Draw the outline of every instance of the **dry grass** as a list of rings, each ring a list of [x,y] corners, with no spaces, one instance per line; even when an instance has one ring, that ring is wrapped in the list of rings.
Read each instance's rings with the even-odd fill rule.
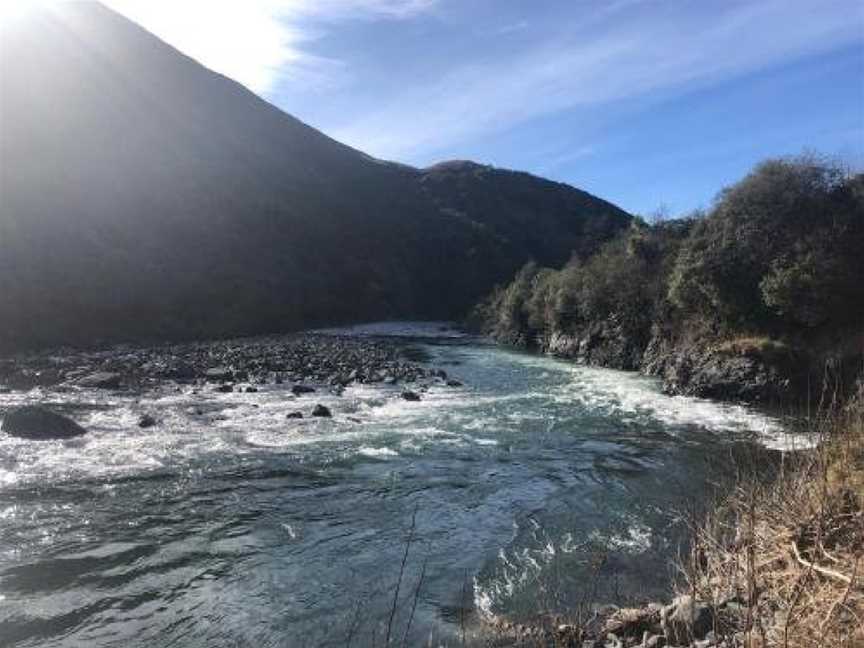
[[[784,356],[790,352],[790,347],[783,342],[763,336],[743,336],[728,340],[717,345],[716,351],[722,354],[731,355],[763,358]]]
[[[719,612],[716,633],[734,638],[734,645],[750,648],[859,648],[864,646],[864,408],[820,422],[826,438],[819,449],[784,459],[776,479],[767,480],[755,474],[741,475],[735,488],[722,497],[708,518],[696,526],[689,563],[685,566],[686,592],[714,603]]]

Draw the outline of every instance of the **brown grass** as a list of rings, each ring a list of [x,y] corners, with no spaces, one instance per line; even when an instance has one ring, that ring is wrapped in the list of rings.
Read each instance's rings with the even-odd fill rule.
[[[717,345],[716,351],[723,354],[763,358],[784,356],[790,352],[790,347],[784,342],[763,336],[743,336],[728,340]]]
[[[749,648],[859,648],[864,646],[864,407],[820,422],[825,440],[818,449],[785,458],[775,479],[767,480],[757,474],[741,475],[736,487],[723,496],[709,516],[694,528],[693,548],[684,570],[687,581],[683,591],[715,604],[721,612],[716,622],[717,634],[734,638],[734,645]]]

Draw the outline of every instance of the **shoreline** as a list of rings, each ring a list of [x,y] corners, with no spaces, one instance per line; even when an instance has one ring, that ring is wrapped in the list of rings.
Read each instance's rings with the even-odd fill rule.
[[[276,336],[263,336],[151,346],[123,345],[97,350],[58,349],[0,358],[0,388],[17,391],[41,387],[65,389],[84,387],[113,390],[146,389],[165,382],[244,388],[268,384],[297,383],[338,390],[353,382],[412,385],[446,378],[446,371],[421,366],[422,358],[411,357],[409,340],[404,339],[343,335],[313,331]]]

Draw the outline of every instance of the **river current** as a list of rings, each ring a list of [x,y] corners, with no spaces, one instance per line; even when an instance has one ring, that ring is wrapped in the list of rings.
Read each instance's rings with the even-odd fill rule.
[[[616,602],[666,595],[682,540],[682,516],[705,497],[733,454],[791,443],[781,420],[750,408],[662,394],[655,379],[506,350],[475,338],[439,332],[437,324],[361,327],[356,334],[407,335],[418,353],[465,384],[461,387],[434,386],[417,403],[402,400],[399,387],[353,385],[340,396],[319,393],[292,399],[288,385],[263,386],[258,393],[199,392],[171,386],[142,393],[38,390],[0,394],[0,408],[37,401],[73,414],[91,433],[74,441],[31,442],[0,435],[0,646],[30,647],[89,646],[358,646],[383,644],[389,630],[392,644],[458,643],[462,632],[479,633],[479,620],[501,615],[513,617],[570,609],[581,602]],[[305,402],[320,402],[333,409],[333,419],[285,420],[285,414]],[[140,414],[156,411],[163,424],[144,431],[136,426]]]

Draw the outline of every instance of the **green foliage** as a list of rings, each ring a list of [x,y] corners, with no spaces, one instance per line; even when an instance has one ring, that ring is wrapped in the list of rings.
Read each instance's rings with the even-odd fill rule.
[[[528,343],[539,335],[552,331],[569,332],[583,325],[602,320],[612,320],[627,336],[646,341],[656,312],[662,305],[665,288],[664,278],[668,273],[668,261],[691,226],[690,221],[669,221],[652,227],[635,220],[631,226],[584,261],[574,256],[562,270],[539,269],[534,263],[524,266],[510,285],[495,292],[481,307],[482,316],[490,333],[500,339]]]
[[[614,325],[623,336],[644,349],[655,326],[681,330],[685,322],[697,320],[726,335],[757,334],[781,338],[864,323],[864,176],[851,177],[837,166],[811,157],[763,162],[741,181],[721,192],[711,212],[677,220],[657,220],[651,225],[637,219],[616,238],[602,246],[597,254],[573,258],[561,271],[539,270],[534,265],[525,267],[510,286],[498,291],[484,306],[489,329],[503,339],[529,339],[549,331],[568,333],[602,322]]]
[[[760,283],[764,303],[781,316],[796,324],[808,327],[816,327],[833,319],[843,320],[856,309],[846,312],[846,307],[855,304],[856,288],[864,290],[859,278],[857,283],[854,275],[843,261],[834,257],[829,252],[812,250],[801,254],[775,260]]]
[[[846,176],[839,167],[808,157],[789,160],[772,160],[762,163],[742,181],[722,192],[708,217],[700,221],[679,254],[669,285],[669,300],[682,311],[712,318],[733,329],[814,327],[828,323],[842,325],[862,315],[861,287],[864,283],[860,250],[864,244],[864,203],[853,179]]]

